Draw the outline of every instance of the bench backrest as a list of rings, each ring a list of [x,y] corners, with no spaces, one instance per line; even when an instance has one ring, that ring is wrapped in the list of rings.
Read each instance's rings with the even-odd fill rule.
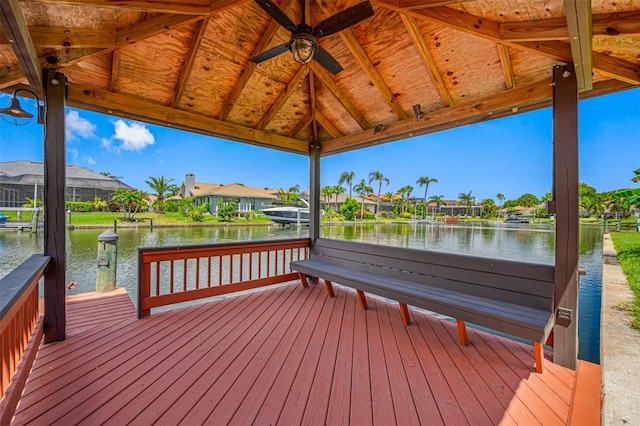
[[[551,311],[553,307],[554,281],[554,266],[419,250],[329,239],[318,239],[313,245],[309,257],[348,267],[355,270],[373,272],[379,275],[455,290],[466,293]]]

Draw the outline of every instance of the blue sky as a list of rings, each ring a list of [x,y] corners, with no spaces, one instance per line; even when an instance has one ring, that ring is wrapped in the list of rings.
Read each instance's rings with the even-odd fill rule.
[[[541,196],[551,189],[552,134],[551,109],[538,111],[386,144],[364,150],[324,157],[321,164],[322,185],[336,185],[341,172],[355,171],[355,183],[367,178],[370,171],[380,171],[391,183],[381,189],[383,193],[408,185],[414,186],[413,196],[423,196],[424,190],[415,183],[422,176],[439,179],[429,187],[429,195],[442,195],[447,199],[457,199],[459,193],[471,191],[478,200],[493,198],[500,192],[508,199],[514,199],[525,193]],[[288,188],[297,184],[305,191],[308,186],[308,159],[304,156],[276,151],[75,109],[67,109],[67,162],[121,177],[123,182],[143,190],[150,191],[145,182],[151,176],[172,178],[179,185],[187,173],[194,173],[198,182],[221,183],[237,182],[256,187]],[[599,192],[634,186],[630,180],[640,163],[640,88],[580,102],[579,128],[580,134],[580,181],[595,187]],[[0,161],[26,160],[43,161],[43,127],[33,122],[17,127],[0,119]],[[34,102],[23,98],[24,109],[35,111]],[[8,104],[9,96],[0,94],[0,107]]]

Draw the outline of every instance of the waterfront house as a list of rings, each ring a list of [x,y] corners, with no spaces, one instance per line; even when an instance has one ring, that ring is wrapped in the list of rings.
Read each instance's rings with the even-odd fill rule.
[[[43,163],[31,161],[11,161],[9,162],[0,162],[0,209],[9,209],[20,208],[27,202],[26,198],[43,200],[44,172]],[[94,201],[97,196],[104,201],[110,201],[113,191],[119,188],[135,189],[125,183],[77,165],[66,165],[65,201]]]
[[[345,424],[492,424],[590,424],[599,420],[599,371],[595,365],[595,395],[582,393],[585,368],[577,358],[578,283],[578,100],[640,86],[640,62],[636,40],[640,21],[640,1],[526,0],[427,1],[377,0],[296,1],[244,0],[31,1],[0,0],[0,89],[16,95],[3,113],[19,114],[17,98],[38,96],[47,106],[39,117],[44,124],[45,208],[44,254],[35,256],[2,280],[15,293],[1,294],[3,355],[1,416],[2,423],[132,423]],[[544,303],[553,333],[553,348],[540,349],[550,331],[546,326],[533,345],[478,330],[469,331],[469,346],[458,345],[455,324],[406,307],[416,301],[403,292],[409,272],[394,289],[405,301],[400,322],[396,303],[372,298],[367,310],[363,294],[341,286],[331,298],[290,271],[289,264],[333,243],[365,262],[377,257],[370,247],[323,238],[320,222],[321,158],[552,106],[553,199],[549,204],[556,217],[554,265],[511,265],[510,274],[531,271],[531,281],[546,281]],[[69,106],[301,155],[309,157],[310,221],[308,237],[292,240],[191,247],[165,247],[139,251],[138,320],[118,302],[131,303],[125,294],[87,295],[81,300],[66,297],[64,220],[65,108]],[[470,279],[484,275],[466,269],[477,262],[457,254],[450,257],[376,246],[380,253],[401,253],[417,262],[436,258],[434,268]],[[152,313],[160,306],[285,282],[293,284],[186,308]],[[44,275],[44,317],[39,319],[38,280]],[[404,259],[371,271],[391,274]],[[492,283],[509,288],[507,276]],[[496,309],[488,313],[501,320],[503,312]],[[466,300],[454,299],[454,308],[461,308]],[[492,258],[488,266],[508,264]],[[210,165],[212,158],[192,158]]]
[[[210,213],[216,215],[220,201],[225,202],[232,198],[237,200],[238,204],[238,212],[241,213],[260,210],[268,207],[278,198],[273,189],[252,187],[238,183],[226,184],[220,184],[196,182],[194,174],[187,174],[180,187],[179,193],[175,196],[166,199],[170,201],[178,201],[183,198],[191,196],[197,205],[208,203]]]

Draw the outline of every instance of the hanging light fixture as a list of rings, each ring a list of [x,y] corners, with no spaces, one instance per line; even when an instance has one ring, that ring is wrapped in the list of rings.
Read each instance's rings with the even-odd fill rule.
[[[425,117],[425,113],[422,111],[421,106],[420,104],[416,104],[413,106],[413,110],[417,120],[420,121],[424,119]]]
[[[17,92],[27,92],[31,94],[36,100],[37,110],[37,122],[40,124],[44,124],[44,106],[40,104],[40,100],[36,94],[30,90],[21,88],[14,91],[9,101],[9,105],[5,108],[0,108],[0,114],[6,115],[15,118],[20,118],[29,119],[33,118],[33,114],[30,113],[23,109],[17,96]]]
[[[299,63],[306,64],[311,61],[318,47],[316,40],[312,35],[304,33],[295,34],[290,43],[289,48],[293,55],[295,61]]]

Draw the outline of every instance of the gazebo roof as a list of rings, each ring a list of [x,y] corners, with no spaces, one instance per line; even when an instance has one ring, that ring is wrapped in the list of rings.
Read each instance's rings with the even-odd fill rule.
[[[423,0],[371,0],[375,15],[338,33],[318,39],[319,44],[345,68],[334,76],[313,59],[307,66],[295,62],[290,51],[256,65],[249,58],[289,40],[290,32],[278,24],[253,0],[168,0],[115,2],[108,0],[9,0],[0,2],[0,20],[4,34],[0,34],[0,87],[7,93],[25,83],[40,93],[42,68],[59,68],[69,79],[67,105],[306,155],[311,141],[319,141],[322,155],[345,151],[549,106],[552,94],[551,77],[553,66],[573,62],[582,96],[604,95],[640,84],[640,0]],[[312,25],[360,2],[355,0],[307,1],[306,21]],[[296,25],[302,18],[302,2],[297,0],[275,1]],[[426,115],[419,121],[414,111],[415,104]]]

